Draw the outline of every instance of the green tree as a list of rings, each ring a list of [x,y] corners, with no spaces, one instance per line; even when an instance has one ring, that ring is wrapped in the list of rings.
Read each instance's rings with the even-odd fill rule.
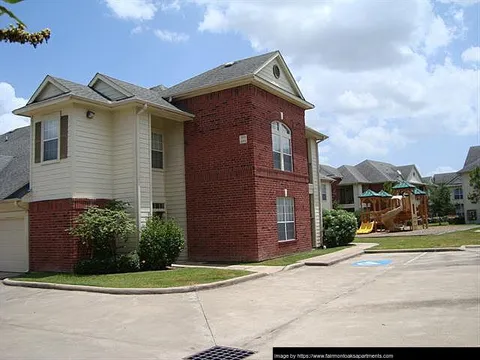
[[[6,15],[12,19],[16,24],[12,24],[5,28],[0,28],[0,41],[3,41],[12,43],[31,44],[36,48],[37,45],[48,41],[51,35],[51,31],[47,28],[35,33],[31,33],[26,30],[26,26],[12,11],[8,9],[4,6],[0,5],[0,16]],[[16,4],[21,2],[24,0],[1,0],[5,3],[12,4]]]
[[[383,184],[383,190],[388,193],[391,194],[393,193],[393,186],[394,186],[393,182],[388,181]]]
[[[469,177],[470,175],[469,183],[473,190],[469,193],[467,197],[471,202],[475,204],[479,202],[480,200],[480,167],[476,167],[473,171],[470,172]]]
[[[431,189],[429,200],[430,200],[430,206],[432,215],[439,216],[445,216],[451,213],[455,210],[454,206],[451,201],[451,197],[450,190],[445,184],[441,184],[436,187]]]

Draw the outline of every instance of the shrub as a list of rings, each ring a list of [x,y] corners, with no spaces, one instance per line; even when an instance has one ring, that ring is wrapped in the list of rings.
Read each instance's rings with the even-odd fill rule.
[[[174,220],[163,220],[153,217],[148,220],[144,229],[142,229],[139,247],[140,265],[143,270],[162,270],[176,261],[181,251],[184,247],[184,238],[182,230]]]
[[[323,213],[324,235],[324,245],[330,248],[330,247],[343,246],[348,244],[354,240],[357,228],[357,220],[354,214],[343,210],[328,210]]]
[[[116,272],[116,266],[115,262],[113,258],[109,258],[99,259],[94,258],[90,259],[81,260],[75,265],[74,269],[74,273],[81,275],[88,275],[107,274]]]
[[[121,273],[134,272],[139,271],[140,269],[140,260],[137,251],[134,251],[127,254],[120,255],[117,260],[117,272]]]
[[[84,245],[86,245],[91,251],[91,257],[95,259],[105,259],[116,256],[118,244],[122,242],[126,242],[128,238],[136,229],[135,222],[129,215],[126,210],[127,204],[119,201],[113,201],[105,208],[100,208],[96,206],[92,206],[78,216],[75,220],[73,228],[69,229],[70,234],[79,237]]]

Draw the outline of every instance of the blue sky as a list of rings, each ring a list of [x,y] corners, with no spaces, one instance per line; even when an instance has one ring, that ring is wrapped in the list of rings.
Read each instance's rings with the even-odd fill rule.
[[[307,99],[316,105],[316,109],[306,113],[307,124],[331,136],[320,146],[322,161],[335,166],[358,163],[367,158],[390,162],[397,165],[415,163],[423,174],[456,170],[462,167],[469,146],[478,145],[480,34],[480,5],[477,0],[324,0],[300,0],[294,1],[254,0],[130,0],[40,1],[27,0],[11,7],[33,32],[48,27],[53,31],[51,40],[35,49],[31,46],[5,43],[0,44],[2,63],[0,70],[0,133],[24,125],[24,120],[10,114],[11,110],[24,104],[45,76],[49,74],[86,84],[98,71],[146,87],[162,84],[169,86],[223,63],[277,49],[282,52]],[[0,26],[8,25],[8,20],[4,15],[0,20]]]

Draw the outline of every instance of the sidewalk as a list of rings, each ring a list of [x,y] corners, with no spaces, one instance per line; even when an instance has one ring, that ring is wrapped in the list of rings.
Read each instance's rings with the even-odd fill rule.
[[[364,250],[368,249],[377,245],[378,244],[372,243],[356,243],[356,245],[346,249],[336,252],[307,259],[303,261],[307,266],[329,266],[356,256],[363,254]]]

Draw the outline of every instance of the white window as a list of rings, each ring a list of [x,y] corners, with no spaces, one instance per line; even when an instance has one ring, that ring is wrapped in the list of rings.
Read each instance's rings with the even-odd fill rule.
[[[164,155],[163,139],[163,135],[159,133],[152,132],[151,136],[152,146],[151,154],[152,162],[152,168],[157,169],[163,169],[164,167],[164,160],[163,153]]]
[[[291,133],[290,129],[283,124],[276,121],[272,123],[272,138],[273,156],[274,168],[285,171],[293,171],[292,153],[291,140]]]
[[[165,205],[165,203],[152,203],[152,216],[161,219],[163,218],[166,212]]]
[[[57,160],[59,152],[59,120],[47,120],[42,122],[43,128],[43,141],[42,139],[43,147],[43,161]]]
[[[454,199],[459,200],[463,199],[463,192],[462,188],[454,188]]]
[[[322,184],[321,186],[322,200],[325,201],[327,200],[327,189],[326,184]]]
[[[281,197],[277,199],[276,203],[277,209],[277,221],[278,237],[278,241],[295,240],[295,227],[294,204],[294,199],[287,197]]]

